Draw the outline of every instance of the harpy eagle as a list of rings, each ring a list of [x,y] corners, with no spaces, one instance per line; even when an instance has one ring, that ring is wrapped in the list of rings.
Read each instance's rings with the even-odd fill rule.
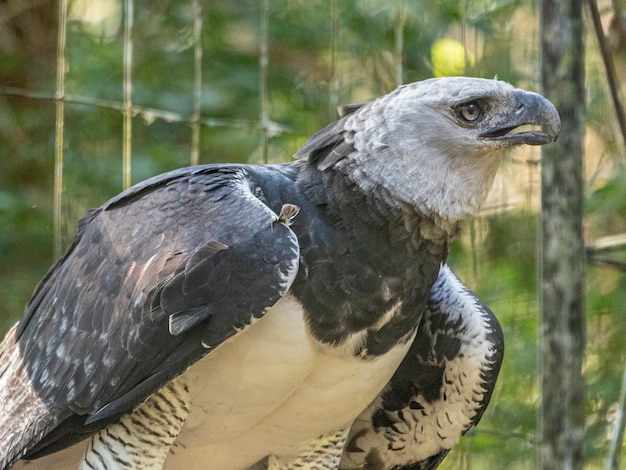
[[[370,103],[349,108],[349,113],[312,136],[298,154],[306,157],[284,165],[204,165],[176,170],[137,184],[82,218],[73,244],[38,285],[21,321],[9,332],[0,347],[0,468],[85,469],[435,469],[464,432],[478,422],[491,396],[503,354],[502,332],[493,314],[444,264],[460,224],[481,208],[505,150],[521,144],[541,145],[555,140],[560,128],[559,114],[547,99],[497,80],[454,77],[408,84]]]

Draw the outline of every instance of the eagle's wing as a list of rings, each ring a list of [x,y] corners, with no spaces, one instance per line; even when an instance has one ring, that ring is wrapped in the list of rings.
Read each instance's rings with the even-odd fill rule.
[[[345,450],[341,468],[373,468],[400,470],[434,470],[467,430],[478,423],[491,397],[503,357],[503,337],[499,323],[493,314],[454,274],[447,266],[443,266],[433,288],[431,297],[410,350],[386,388],[379,397],[354,423]]]
[[[286,223],[296,210],[290,206],[281,217],[256,198],[244,168],[233,166],[205,166],[175,171],[142,183],[91,212],[81,221],[76,239],[67,254],[52,269],[37,288],[22,320],[0,346],[0,400],[4,403],[0,424],[0,469],[25,456],[41,455],[64,447],[130,411],[143,400],[226,339],[247,327],[286,293],[297,272],[299,256],[298,240]]]

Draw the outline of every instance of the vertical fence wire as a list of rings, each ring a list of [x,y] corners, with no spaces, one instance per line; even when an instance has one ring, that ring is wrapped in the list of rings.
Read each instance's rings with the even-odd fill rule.
[[[461,42],[463,46],[464,57],[463,60],[463,74],[468,76],[468,72],[471,65],[468,43],[467,42],[467,0],[462,0],[460,4],[461,22],[460,34],[461,36]]]
[[[269,0],[263,0],[261,13],[259,63],[259,82],[260,104],[260,118],[263,135],[262,154],[262,161],[266,164],[268,161],[270,128],[268,105],[268,83],[267,76],[269,60],[269,34],[268,30],[269,24]]]
[[[195,165],[199,164],[201,103],[202,93],[202,60],[203,56],[201,34],[202,36],[202,6],[199,0],[193,0],[193,18],[194,64],[193,112],[191,126],[192,132],[191,155],[190,164]]]
[[[472,218],[469,222],[470,249],[471,255],[471,270],[474,284],[479,279],[479,268],[480,262],[479,257],[480,249],[478,246],[478,240],[481,222],[477,218]],[[469,49],[467,41],[467,0],[461,0],[459,5],[460,15],[460,38],[463,49],[464,56],[463,65],[463,74],[466,75],[468,74],[470,62]]]
[[[404,52],[404,33],[406,18],[406,10],[407,6],[404,0],[399,6],[395,16],[394,31],[394,54],[395,76],[396,86],[401,86],[404,82],[403,60]]]
[[[133,0],[124,0],[125,11],[124,32],[123,61],[123,170],[123,185],[124,189],[130,187],[132,179],[132,51],[133,47],[132,40],[132,35],[134,11],[134,5]]]
[[[56,109],[55,122],[55,152],[54,175],[53,200],[53,251],[55,259],[61,258],[62,250],[62,207],[63,185],[64,141],[64,108],[66,61],[65,56],[67,25],[67,0],[59,0],[58,27],[57,50],[57,67],[56,82],[55,105]]]
[[[330,68],[329,89],[329,118],[331,121],[335,119],[339,100],[338,96],[339,80],[337,66],[337,56],[339,48],[339,15],[338,0],[331,0],[330,22],[331,34]]]

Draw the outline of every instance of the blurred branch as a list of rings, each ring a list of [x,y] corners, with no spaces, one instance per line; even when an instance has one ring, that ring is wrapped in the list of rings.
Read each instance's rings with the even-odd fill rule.
[[[593,262],[593,263],[610,267],[623,272],[626,272],[626,262],[607,258],[593,254],[589,255],[589,261]]]
[[[609,49],[605,35],[603,31],[600,14],[596,0],[587,0],[589,7],[601,54],[605,67],[607,79],[615,111],[622,137],[622,142],[626,149],[626,119],[619,95],[619,86],[613,58]]]
[[[0,94],[10,96],[18,96],[36,100],[55,101],[60,99],[65,103],[91,106],[104,109],[116,110],[122,112],[124,109],[124,104],[116,101],[66,93],[63,98],[57,98],[55,93],[36,91],[31,91],[13,87],[0,86]],[[142,116],[148,124],[157,119],[161,119],[169,123],[177,122],[184,123],[192,123],[196,121],[193,116],[185,116],[175,112],[152,108],[143,107],[133,104],[130,108],[133,116]],[[263,123],[256,121],[252,121],[240,119],[227,119],[202,117],[197,120],[203,125],[209,127],[228,127],[248,129],[264,129]],[[283,133],[289,131],[289,128],[280,124],[273,122],[269,122],[272,135],[278,135]]]
[[[623,443],[625,426],[626,389],[626,364],[625,366],[622,381],[619,400],[619,406],[616,421],[614,425],[613,433],[607,461],[605,466],[605,470],[618,470],[620,467],[621,452]]]
[[[48,0],[32,0],[28,1],[20,0],[10,0],[6,1],[0,2],[0,24],[4,23],[5,24],[9,23],[12,19],[28,11],[51,2]]]
[[[590,244],[587,249],[590,249],[594,251],[598,251],[617,250],[626,248],[626,234],[617,234],[619,235],[614,235],[602,237],[597,239]]]
[[[585,247],[585,250],[588,260],[593,263],[613,268],[626,273],[626,261],[618,260],[607,257],[607,252],[612,252],[626,249],[626,234],[619,234],[600,238]]]

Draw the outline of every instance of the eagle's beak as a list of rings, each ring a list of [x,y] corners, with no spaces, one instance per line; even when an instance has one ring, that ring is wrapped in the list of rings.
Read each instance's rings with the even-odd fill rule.
[[[556,141],[560,132],[561,122],[558,112],[552,103],[540,94],[520,90],[516,90],[514,94],[516,102],[515,111],[507,116],[506,121],[500,126],[495,127],[480,135],[484,139],[501,141],[509,145],[542,145]],[[511,132],[524,125],[541,126],[541,130],[537,129],[523,130],[517,133]]]

